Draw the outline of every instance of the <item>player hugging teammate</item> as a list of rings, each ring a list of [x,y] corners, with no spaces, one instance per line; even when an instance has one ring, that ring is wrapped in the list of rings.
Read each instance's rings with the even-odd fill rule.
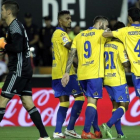
[[[97,99],[102,97],[102,92],[101,88],[102,78],[104,78],[104,84],[110,96],[111,100],[113,104],[113,112],[112,116],[108,122],[102,125],[103,128],[107,137],[112,138],[111,128],[114,123],[118,134],[117,138],[126,138],[121,129],[121,123],[120,119],[128,108],[129,100],[129,94],[128,87],[126,83],[126,79],[125,72],[130,72],[130,63],[131,65],[132,79],[136,92],[136,96],[140,97],[140,66],[139,62],[140,56],[140,51],[139,47],[140,43],[139,37],[140,39],[140,10],[137,8],[133,8],[128,10],[128,19],[131,26],[125,28],[123,23],[119,22],[115,25],[115,31],[110,31],[106,30],[104,33],[101,29],[107,29],[103,26],[107,26],[107,22],[106,18],[97,20],[98,26],[94,23],[93,27],[90,27],[89,29],[82,32],[77,35],[74,40],[72,45],[71,50],[67,64],[65,73],[61,81],[64,88],[69,82],[69,75],[70,69],[75,55],[77,52],[78,60],[78,71],[77,69],[78,80],[80,81],[81,85],[85,91],[85,96],[87,96],[88,102],[85,114],[86,117],[85,122],[84,129],[82,133],[81,137],[85,139],[92,139],[101,138],[102,136],[101,132],[98,126],[97,119],[97,113],[96,109]],[[94,134],[89,131],[92,124],[94,129]],[[108,37],[112,39],[109,42],[104,39]],[[96,47],[96,51],[92,51],[95,49]],[[102,35],[99,33],[102,32]],[[94,32],[95,34],[91,33]],[[103,59],[101,58],[106,57]]]
[[[130,63],[131,65],[132,79],[136,92],[136,96],[140,97],[140,10],[137,8],[133,8],[128,10],[128,19],[131,26],[125,28],[123,23],[119,22],[115,25],[114,31],[108,31],[108,19],[103,16],[98,16],[94,18],[93,26],[83,31],[76,36],[72,43],[67,34],[67,29],[71,27],[71,17],[69,11],[60,11],[58,14],[58,26],[53,34],[52,41],[53,62],[52,69],[52,86],[55,92],[55,97],[59,98],[60,104],[57,114],[56,127],[53,134],[53,138],[65,139],[67,135],[74,138],[93,139],[102,138],[102,134],[98,125],[97,103],[98,99],[102,98],[102,88],[104,84],[110,96],[113,105],[112,116],[108,122],[102,125],[103,128],[107,137],[112,138],[111,128],[114,123],[118,134],[118,138],[126,138],[121,129],[121,123],[120,119],[128,108],[129,100],[129,94],[125,73],[130,71]],[[27,34],[22,23],[17,20],[17,15],[19,11],[19,5],[13,1],[5,1],[2,5],[2,18],[7,23],[8,27],[6,42],[4,38],[0,38],[0,49],[4,49],[8,55],[9,61],[8,65],[9,71],[0,96],[0,123],[4,116],[7,104],[13,97],[16,93],[20,97],[24,107],[28,112],[31,118],[38,130],[40,134],[39,140],[51,140],[46,131],[41,119],[41,117],[33,102],[32,97],[31,84],[32,72]],[[85,114],[85,121],[84,128],[81,135],[77,134],[74,129],[76,121],[80,114],[85,98],[83,94],[87,97],[88,102]],[[76,99],[72,109],[69,123],[63,135],[62,131],[62,126],[65,120],[69,105],[69,96],[71,95]],[[77,76],[74,70],[73,62],[76,55],[78,59]],[[94,129],[94,133],[90,132],[91,125]]]

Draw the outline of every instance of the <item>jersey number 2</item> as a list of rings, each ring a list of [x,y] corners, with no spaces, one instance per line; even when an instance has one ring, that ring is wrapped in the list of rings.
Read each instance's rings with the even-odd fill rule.
[[[53,47],[53,42],[52,44],[52,60],[55,60],[55,57]]]
[[[105,63],[106,63],[109,61],[112,61],[111,62],[111,66],[110,67],[111,69],[115,69],[116,68],[114,64],[114,52],[106,52],[105,50],[104,54],[105,58]],[[105,69],[109,69],[109,64],[106,65],[106,64],[105,65]],[[112,60],[109,60],[109,54],[111,59]]]
[[[140,41],[139,39],[134,49],[135,52],[138,52],[138,57],[140,57]]]

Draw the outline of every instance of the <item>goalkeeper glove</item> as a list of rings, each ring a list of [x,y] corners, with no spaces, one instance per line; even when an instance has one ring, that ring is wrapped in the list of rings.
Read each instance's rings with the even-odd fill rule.
[[[2,37],[1,39],[0,37],[0,49],[4,49],[6,44],[8,44],[4,41],[6,40]]]

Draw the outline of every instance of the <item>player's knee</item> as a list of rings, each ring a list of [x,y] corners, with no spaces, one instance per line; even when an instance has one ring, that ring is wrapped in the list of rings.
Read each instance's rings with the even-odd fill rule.
[[[68,101],[66,102],[60,102],[60,106],[63,107],[64,107],[68,108],[69,106],[69,102]]]
[[[126,102],[125,106],[126,112],[128,110],[129,102]]]
[[[121,106],[118,108],[122,108],[125,114],[126,110],[125,106]]]
[[[76,96],[75,101],[85,101],[85,97],[83,95],[81,96],[77,97]]]
[[[97,99],[90,97],[88,97],[88,103],[93,103],[91,104],[97,105]]]
[[[24,108],[27,110],[29,110],[33,108],[34,106],[34,104],[23,103]]]
[[[21,101],[22,99],[22,103],[25,109],[28,110],[32,109],[34,107],[34,103],[33,103],[32,99],[23,99],[22,97]]]
[[[124,102],[120,104],[120,106],[124,111],[125,112],[128,110],[129,102]]]

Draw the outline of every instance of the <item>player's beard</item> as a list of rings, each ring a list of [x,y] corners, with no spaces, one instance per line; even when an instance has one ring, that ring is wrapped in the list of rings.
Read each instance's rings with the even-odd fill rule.
[[[70,27],[67,27],[67,29],[71,29],[71,25]]]
[[[71,23],[67,28],[67,29],[71,29]]]
[[[104,29],[104,24],[103,24],[98,28],[100,29]]]

